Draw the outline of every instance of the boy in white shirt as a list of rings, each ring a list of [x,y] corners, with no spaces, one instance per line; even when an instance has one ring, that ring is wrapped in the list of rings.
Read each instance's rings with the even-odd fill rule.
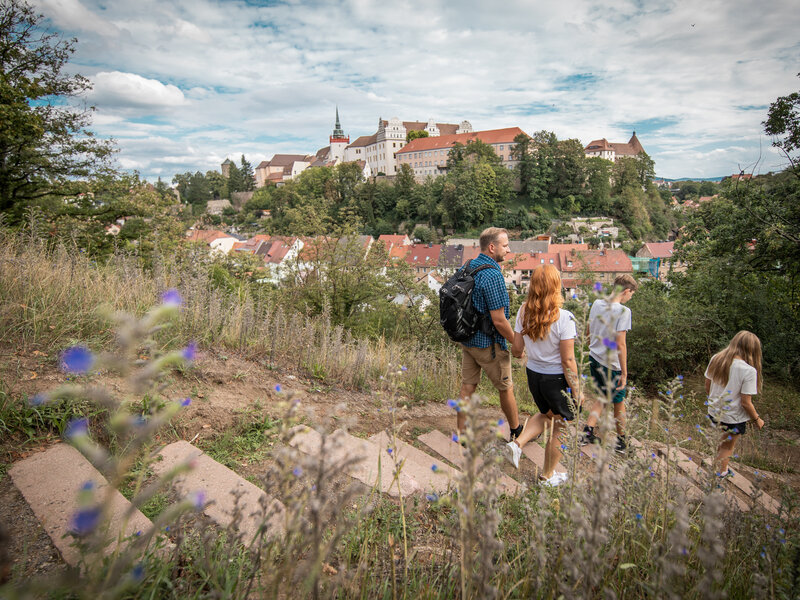
[[[590,368],[591,374],[602,396],[596,400],[591,409],[581,440],[582,444],[601,442],[595,434],[595,427],[605,404],[609,396],[613,405],[617,434],[616,452],[624,452],[627,446],[625,439],[625,407],[624,402],[627,391],[627,350],[626,335],[632,324],[632,317],[630,309],[624,306],[639,287],[636,281],[630,274],[623,274],[616,277],[614,283],[617,292],[610,302],[602,298],[595,301],[591,307],[587,331],[590,341]]]

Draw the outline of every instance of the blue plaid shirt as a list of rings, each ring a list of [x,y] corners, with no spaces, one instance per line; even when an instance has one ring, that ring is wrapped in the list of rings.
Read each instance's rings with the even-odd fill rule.
[[[475,285],[472,298],[475,309],[482,313],[487,314],[492,310],[503,308],[506,319],[510,316],[510,300],[503,275],[497,262],[489,256],[482,253],[470,262],[470,267],[474,268],[486,264],[492,265],[493,268],[485,269],[474,275]],[[492,337],[479,330],[472,338],[463,344],[470,347],[487,348],[494,342],[499,344],[503,350],[507,349],[506,340],[497,331]]]

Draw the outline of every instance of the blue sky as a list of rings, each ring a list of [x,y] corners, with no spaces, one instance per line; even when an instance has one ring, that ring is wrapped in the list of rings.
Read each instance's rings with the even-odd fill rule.
[[[338,105],[344,131],[353,138],[374,133],[379,117],[457,123],[467,118],[476,130],[518,126],[529,133],[550,129],[561,139],[628,141],[633,130],[656,163],[657,174],[666,177],[714,177],[744,170],[762,172],[780,169],[785,163],[761,130],[767,106],[778,97],[800,89],[800,36],[800,1],[776,0],[765,5],[737,0],[658,2],[614,0],[608,2],[508,0],[500,4],[470,0],[397,0],[392,3],[369,0],[313,1],[152,0],[34,0],[53,28],[80,40],[69,68],[90,78],[95,87],[85,100],[96,107],[93,131],[118,142],[120,167],[169,182],[177,172],[217,169],[226,156],[236,160],[244,153],[254,166],[276,153],[312,153],[327,144]]]

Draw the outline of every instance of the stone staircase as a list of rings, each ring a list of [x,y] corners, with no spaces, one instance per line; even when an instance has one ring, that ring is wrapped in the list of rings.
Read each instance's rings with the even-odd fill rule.
[[[356,437],[341,429],[325,436],[306,426],[297,426],[290,444],[302,453],[341,467],[349,476],[392,497],[450,493],[456,486],[456,479],[464,463],[464,448],[440,431],[433,430],[418,436],[417,440],[427,451],[382,431],[366,439]],[[111,508],[108,521],[108,537],[123,545],[129,537],[152,527],[152,523],[116,490],[108,490],[108,484],[99,472],[75,449],[65,444],[57,445],[15,463],[8,473],[68,564],[75,565],[79,558],[69,533],[72,517],[78,509],[78,493],[90,481],[97,499],[108,495]],[[152,467],[156,475],[164,476],[190,462],[193,468],[175,477],[172,483],[174,491],[182,498],[202,491],[204,515],[223,528],[235,527],[245,544],[257,539],[263,523],[266,537],[282,535],[285,507],[263,490],[217,462],[187,441],[179,441],[163,447]],[[677,448],[629,439],[630,453],[655,476],[670,479],[689,499],[698,500],[714,481],[706,465],[698,464]],[[780,504],[767,494],[756,490],[748,479],[738,474],[723,483],[729,501],[740,510],[760,509],[776,514]],[[581,449],[580,470],[592,469],[608,461],[605,448],[584,445]],[[544,463],[544,449],[533,441],[525,446],[523,453],[541,473]],[[498,480],[502,494],[520,494],[526,486],[502,472]],[[501,435],[508,435],[507,425],[500,428]],[[555,470],[565,472],[564,465],[558,464]],[[615,456],[610,461],[626,460]]]

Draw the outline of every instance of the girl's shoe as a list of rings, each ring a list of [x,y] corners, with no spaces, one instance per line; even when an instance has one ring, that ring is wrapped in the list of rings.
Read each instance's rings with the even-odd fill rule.
[[[544,486],[551,487],[556,487],[567,481],[568,477],[567,472],[556,472],[550,478],[543,481],[540,483]]]
[[[513,441],[507,443],[504,454],[507,460],[517,469],[519,469],[519,463],[521,456],[522,452],[520,447]]]

